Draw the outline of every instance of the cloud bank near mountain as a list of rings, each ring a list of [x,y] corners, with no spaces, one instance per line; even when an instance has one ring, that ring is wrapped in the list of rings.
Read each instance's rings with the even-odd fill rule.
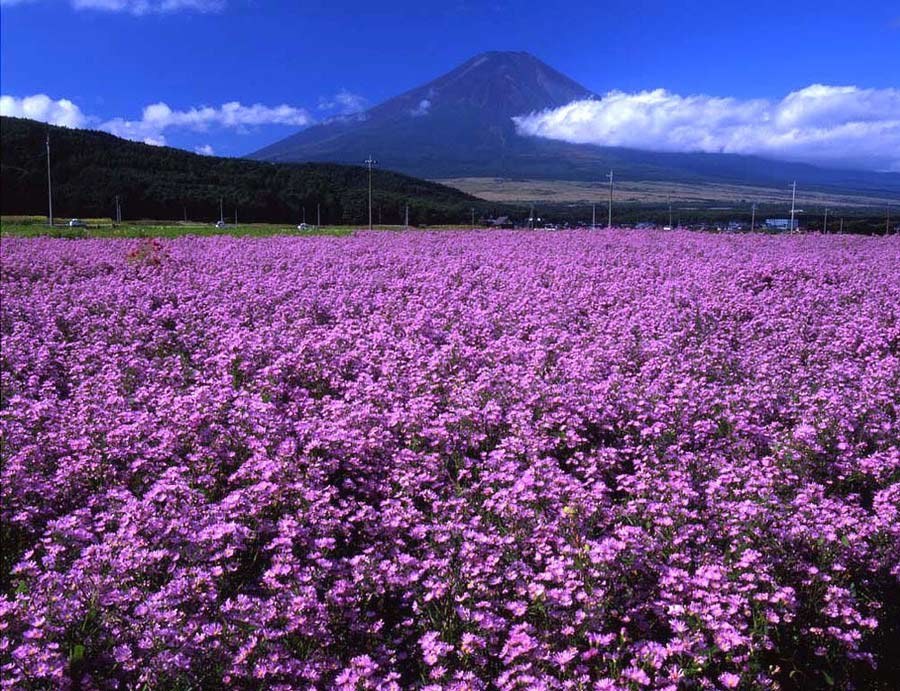
[[[702,95],[681,96],[662,89],[632,93],[612,91],[602,98],[575,101],[564,106],[513,118],[520,134],[576,143],[623,147],[654,151],[750,154],[829,166],[900,172],[900,89],[866,89],[855,86],[834,86],[815,84],[790,93],[780,100],[731,98]]]

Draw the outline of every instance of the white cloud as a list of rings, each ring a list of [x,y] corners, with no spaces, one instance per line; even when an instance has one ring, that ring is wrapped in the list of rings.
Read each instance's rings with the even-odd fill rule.
[[[603,99],[575,101],[563,107],[513,118],[520,134],[574,142],[662,151],[685,152],[697,151],[749,154],[821,164],[900,172],[900,89],[864,89],[853,86],[831,86],[815,84],[791,93],[779,101],[760,99],[743,100],[702,95],[683,96],[660,89],[636,93],[610,92]]]
[[[342,89],[332,96],[319,98],[317,109],[323,111],[333,111],[332,115],[322,122],[355,121],[361,122],[366,120],[368,116],[365,110],[368,106],[368,100],[362,96]]]
[[[203,13],[219,12],[225,8],[227,0],[70,0],[70,5],[77,10],[94,10],[119,13],[125,13],[137,16],[174,13],[184,11]],[[34,2],[38,0],[0,0],[0,6],[9,7]]]
[[[430,99],[422,99],[418,105],[418,106],[410,110],[410,114],[415,117],[423,116],[428,114],[432,105]]]
[[[72,7],[78,10],[82,9],[124,13],[140,16],[155,14],[165,14],[183,11],[205,13],[218,12],[225,8],[225,0],[71,0]]]
[[[203,144],[205,145],[195,147],[194,152],[202,155],[211,156],[215,155],[214,148],[209,144]]]
[[[67,99],[54,100],[45,94],[38,94],[18,99],[9,95],[0,95],[0,115],[32,119],[53,124],[72,128],[83,127],[88,123],[88,119],[76,104]]]
[[[332,97],[319,99],[318,108],[321,110],[333,110],[343,115],[347,115],[357,113],[363,110],[367,107],[368,103],[367,99],[361,95],[355,94],[345,89],[341,89]]]
[[[213,127],[231,128],[240,131],[249,126],[278,124],[282,125],[305,126],[312,123],[312,119],[306,110],[284,104],[272,107],[259,104],[245,106],[238,102],[228,102],[217,108],[207,106],[185,110],[174,110],[163,101],[144,107],[141,120],[128,120],[121,118],[115,118],[102,123],[99,128],[121,137],[141,141],[148,138],[160,139],[164,130],[178,128],[196,131],[206,131]]]
[[[76,104],[67,99],[54,100],[43,93],[22,98],[6,95],[0,96],[0,115],[26,118],[73,128],[90,127],[102,130],[124,138],[160,146],[166,145],[165,131],[176,129],[186,129],[192,131],[207,131],[213,128],[225,128],[244,133],[248,127],[267,125],[307,126],[314,121],[306,110],[287,105],[267,106],[262,104],[244,105],[235,101],[226,103],[217,108],[206,106],[184,110],[174,110],[164,102],[152,104],[143,109],[141,119],[135,120],[116,118],[104,121],[97,117],[84,114]],[[198,149],[198,153],[213,155],[213,149],[207,144]]]

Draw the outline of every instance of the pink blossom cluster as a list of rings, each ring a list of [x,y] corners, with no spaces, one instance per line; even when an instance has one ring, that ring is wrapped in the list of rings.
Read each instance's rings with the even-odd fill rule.
[[[782,237],[580,231],[359,234],[349,238],[185,239],[169,241],[2,240],[2,561],[0,573],[0,669],[5,689],[577,689],[888,688],[900,667],[900,240],[842,236]]]

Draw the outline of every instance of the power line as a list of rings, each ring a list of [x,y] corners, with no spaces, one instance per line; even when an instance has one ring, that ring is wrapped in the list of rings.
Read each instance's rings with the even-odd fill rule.
[[[372,221],[372,167],[378,163],[370,153],[369,158],[364,162],[368,168],[368,208],[369,230],[372,230],[373,226]]]
[[[609,180],[609,193],[608,216],[608,223],[607,228],[610,229],[612,228],[612,212],[613,190],[613,170],[610,170],[607,176]]]
[[[792,201],[790,215],[790,234],[795,232],[794,222],[795,214],[795,206],[796,184],[796,180],[792,184]]]
[[[48,225],[52,227],[53,225],[52,191],[51,179],[50,154],[50,141],[49,130],[48,128],[46,139],[47,174],[48,194]]]

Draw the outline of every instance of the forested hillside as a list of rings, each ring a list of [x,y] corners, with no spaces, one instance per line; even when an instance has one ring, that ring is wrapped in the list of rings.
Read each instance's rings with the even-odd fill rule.
[[[364,167],[332,164],[275,164],[248,160],[202,156],[174,148],[135,143],[102,132],[62,128],[24,119],[6,117],[0,118],[2,177],[0,208],[3,214],[46,214],[47,202],[45,140],[50,131],[54,210],[57,217],[84,216],[113,216],[118,194],[125,218],[213,220],[219,217],[219,199],[223,198],[226,217],[233,217],[236,208],[241,221],[295,222],[305,209],[308,221],[315,221],[317,203],[321,208],[322,224],[361,224],[367,221],[367,171]],[[373,202],[375,223],[401,223],[408,203],[412,224],[463,223],[469,219],[473,206],[478,215],[509,212],[509,207],[481,200],[442,185],[379,169],[373,173]]]

